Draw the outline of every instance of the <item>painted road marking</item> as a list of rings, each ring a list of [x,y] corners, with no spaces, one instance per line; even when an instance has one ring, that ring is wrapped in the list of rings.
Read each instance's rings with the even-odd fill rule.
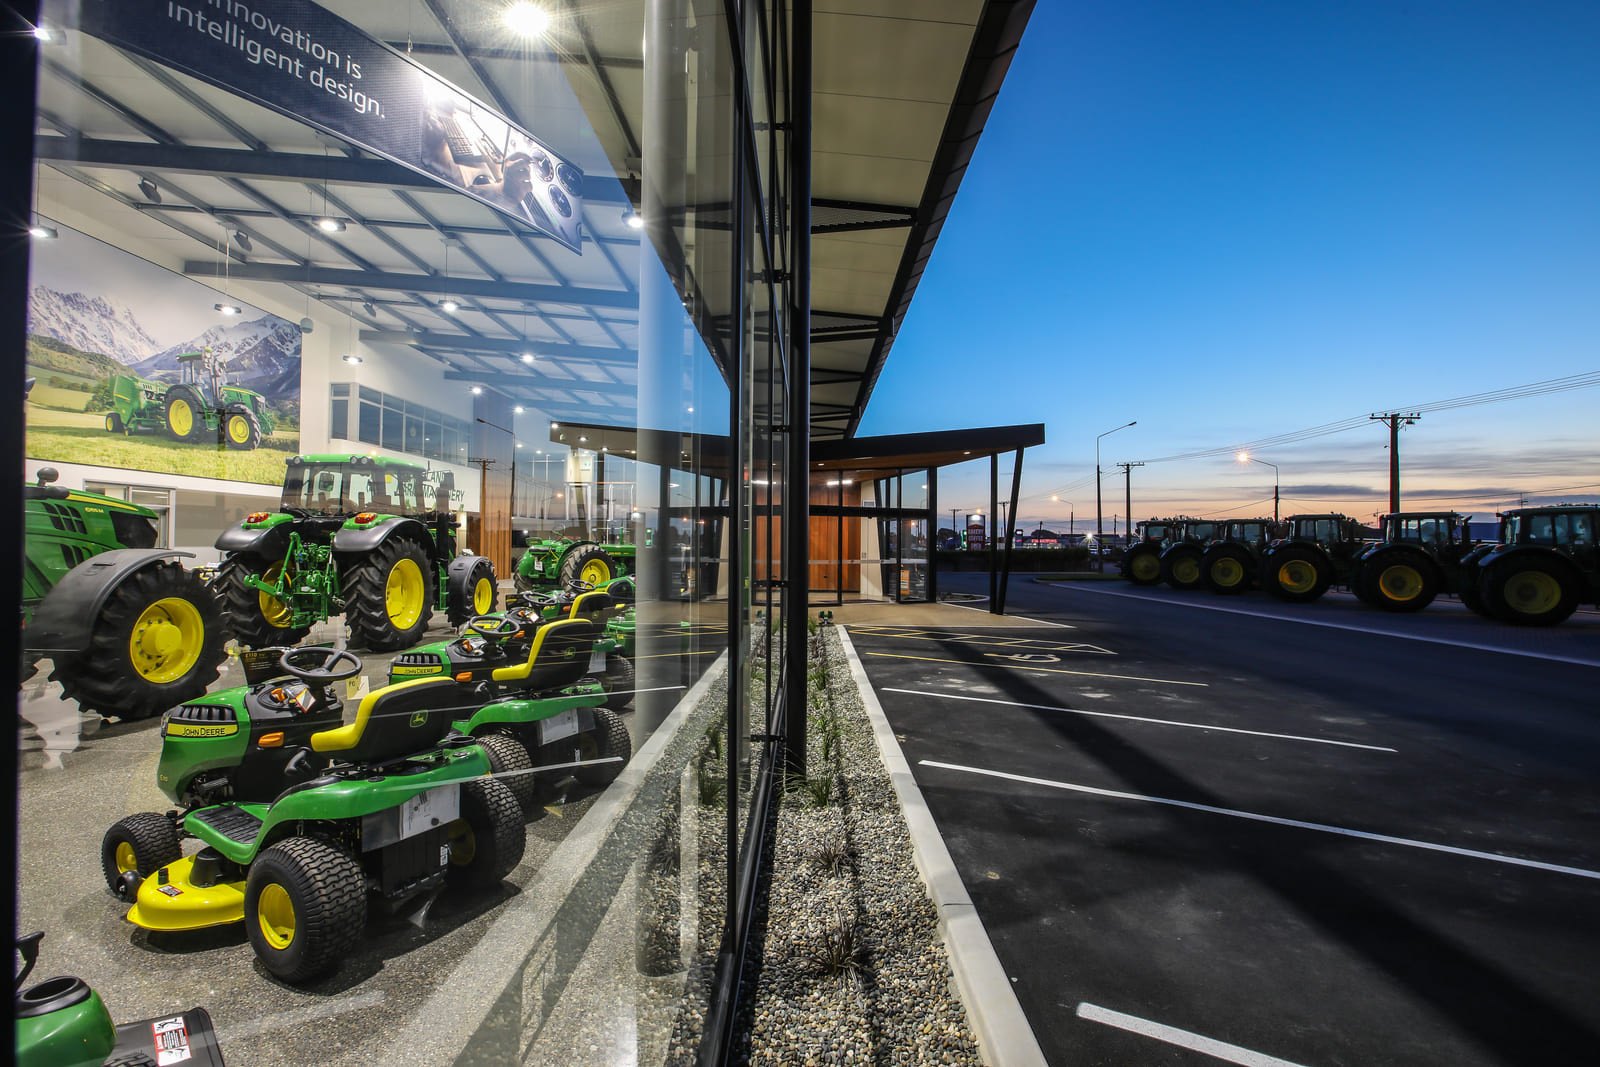
[[[893,688],[884,688],[884,692],[993,704],[1009,707],[1024,708],[1179,727],[1323,744],[1397,754],[1397,750],[1393,748],[1306,736],[1258,731],[1199,723],[1177,721],[1057,706],[1016,702],[947,693]]]
[[[912,630],[892,627],[851,627],[851,632],[861,635],[934,642],[945,644],[964,643],[1005,647],[1017,647],[1049,652],[1079,652],[1116,655],[1106,648],[1081,642],[1042,642],[1037,639],[1024,637],[1000,638],[987,635],[958,633],[949,631],[916,629]]]
[[[1382,843],[1399,845],[1591,879],[1600,880],[1600,871],[1553,864],[1511,856],[1291,819],[1218,807],[1174,799],[1134,794],[1013,774],[1005,772],[923,760],[919,763],[924,766],[999,778],[1023,783],[1117,799],[1134,800],[1282,826],[1312,830]]]
[[[1281,615],[1220,606],[1189,599],[1168,599],[1089,587],[1086,583],[1044,583],[1056,588],[1072,586],[1097,594],[1162,604],[1174,604],[1212,611],[1257,618],[1402,639],[1479,651],[1492,652],[1588,667],[1600,666],[1596,661],[1416,634],[1374,629],[1370,627],[1305,618],[1294,614]]]
[[[1007,663],[991,663],[906,655],[882,652],[868,651],[861,654],[885,658],[893,658],[927,662],[949,663],[972,667],[989,667],[1045,673],[1070,675],[1159,684],[1198,687],[1209,687],[1209,683],[1147,678],[1052,668],[1046,668]]]
[[[1226,1062],[1252,1067],[1301,1067],[1293,1062],[1257,1052],[1163,1024],[1157,1023],[1083,1002],[1078,1005],[1076,1013],[1078,1017],[1200,1052]]]

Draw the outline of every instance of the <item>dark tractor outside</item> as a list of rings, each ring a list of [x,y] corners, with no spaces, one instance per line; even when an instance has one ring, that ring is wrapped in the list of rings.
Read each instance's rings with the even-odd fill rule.
[[[1226,595],[1244,592],[1256,584],[1260,557],[1266,546],[1280,534],[1282,528],[1272,520],[1264,518],[1229,520],[1222,528],[1219,537],[1201,554],[1200,569],[1204,583],[1214,593]]]
[[[1124,554],[1120,567],[1121,575],[1137,585],[1154,585],[1161,579],[1160,557],[1166,547],[1182,536],[1181,530],[1183,519],[1153,519],[1136,523],[1132,542]]]
[[[593,540],[559,537],[529,543],[525,552],[517,561],[515,584],[518,592],[545,592],[560,591],[579,581],[591,587],[602,587],[613,579],[633,575],[636,570],[637,546],[626,542],[603,543]]]
[[[1580,503],[1515,509],[1502,513],[1499,544],[1479,546],[1462,557],[1461,598],[1474,610],[1512,624],[1536,626],[1555,625],[1569,617],[1581,603],[1600,604],[1600,552],[1595,534],[1600,523],[1600,504]]]
[[[219,537],[215,546],[226,554],[212,584],[241,643],[251,647],[292,645],[304,638],[313,624],[342,612],[350,630],[352,647],[392,652],[418,643],[435,609],[445,611],[452,626],[494,610],[498,587],[492,564],[485,556],[457,555],[454,517],[449,506],[453,474],[402,460],[345,454],[299,456],[288,461],[279,512],[257,512]]]
[[[1366,529],[1356,520],[1340,514],[1310,514],[1287,517],[1287,535],[1262,550],[1259,577],[1262,587],[1280,599],[1291,602],[1308,602],[1318,600],[1332,584],[1351,584],[1356,570],[1356,557],[1367,548]]]
[[[1462,559],[1472,551],[1469,517],[1453,512],[1406,512],[1383,515],[1380,520],[1380,541],[1358,553],[1351,588],[1363,602],[1386,611],[1401,613],[1421,611],[1440,593],[1462,593]]]
[[[115,375],[111,380],[112,408],[106,415],[105,428],[112,433],[167,432],[177,441],[196,442],[221,440],[235,450],[250,450],[259,446],[263,437],[275,431],[275,419],[262,394],[227,384],[222,362],[209,351],[179,354],[180,381],[172,385],[129,375]]]
[[[55,666],[50,677],[83,709],[130,719],[149,717],[202,694],[218,676],[226,637],[222,616],[202,581],[176,561],[189,553],[157,549],[159,515],[150,509],[95,493],[55,486],[57,471],[43,467],[36,485],[24,487],[25,537],[22,649],[24,679],[32,674],[39,659],[49,657]]]
[[[1207,547],[1214,539],[1222,535],[1224,524],[1198,519],[1190,519],[1181,523],[1181,533],[1171,540],[1160,556],[1160,578],[1173,589],[1186,590],[1198,587],[1203,580],[1202,560]]]

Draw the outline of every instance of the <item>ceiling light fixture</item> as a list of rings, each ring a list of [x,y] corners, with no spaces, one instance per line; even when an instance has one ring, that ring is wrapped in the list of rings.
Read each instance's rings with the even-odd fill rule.
[[[53,239],[58,237],[58,232],[55,228],[38,223],[29,228],[28,233],[35,238],[43,240]]]
[[[636,212],[631,208],[624,210],[622,215],[622,219],[626,226],[632,229],[642,229],[645,225],[644,219]]]
[[[504,25],[513,32],[525,37],[538,37],[548,32],[552,22],[552,18],[549,12],[541,6],[528,0],[520,0],[507,6],[502,17]]]
[[[471,389],[471,394],[475,396],[479,396],[483,394],[483,390],[481,386],[473,386]]]
[[[340,219],[331,217],[323,217],[316,220],[316,224],[320,230],[326,233],[335,233],[345,231],[346,225],[344,221]]]
[[[235,243],[242,251],[249,252],[253,250],[252,242],[249,236],[242,231],[235,231],[232,236]]]
[[[440,303],[440,308],[447,313],[454,313],[459,310],[460,304],[452,299],[447,298]]]
[[[514,409],[514,414],[520,414],[524,413],[524,407],[520,405],[515,405],[513,411]]]
[[[376,309],[373,303],[369,301],[370,302],[363,302],[363,308],[369,316],[376,317]]]
[[[345,355],[342,360],[348,364],[357,365],[362,364],[363,360],[362,357],[353,353]]]
[[[524,364],[531,365],[535,362],[535,358],[534,354],[530,352],[524,352],[521,356],[521,360]]]
[[[225,316],[232,316],[242,314],[242,308],[236,305],[219,302],[214,305],[214,309]]]
[[[138,189],[145,198],[152,203],[159,204],[163,202],[158,185],[152,180],[147,177],[141,179],[138,184]]]
[[[33,28],[32,34],[39,42],[50,43],[54,38],[52,31],[45,25],[41,23]]]

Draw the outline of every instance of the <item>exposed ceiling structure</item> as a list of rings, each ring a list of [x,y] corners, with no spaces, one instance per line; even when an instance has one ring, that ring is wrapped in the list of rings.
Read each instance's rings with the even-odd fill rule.
[[[508,34],[496,17],[502,5],[476,0],[322,0],[325,6],[536,132],[584,169],[584,255],[575,257],[538,231],[414,172],[320,134],[302,123],[92,38],[74,37],[42,59],[38,148],[42,186],[60,199],[87,192],[123,232],[221,290],[238,281],[279,284],[346,317],[350,337],[372,345],[407,345],[442,363],[446,380],[487,384],[557,417],[633,426],[637,413],[640,235],[624,218],[638,203],[639,136],[644,120],[642,3],[562,2],[553,33],[536,48]],[[823,0],[815,12],[813,199],[812,433],[818,440],[854,435],[1033,3],[936,0]]]

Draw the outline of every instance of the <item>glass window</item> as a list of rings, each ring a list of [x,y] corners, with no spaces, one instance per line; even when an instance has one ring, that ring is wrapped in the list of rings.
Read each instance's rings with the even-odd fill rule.
[[[381,444],[381,428],[382,410],[378,405],[364,401],[360,404],[359,421],[359,441],[375,446]]]
[[[333,438],[340,439],[347,439],[347,430],[348,410],[350,401],[347,399],[335,398],[331,402],[329,435]]]

